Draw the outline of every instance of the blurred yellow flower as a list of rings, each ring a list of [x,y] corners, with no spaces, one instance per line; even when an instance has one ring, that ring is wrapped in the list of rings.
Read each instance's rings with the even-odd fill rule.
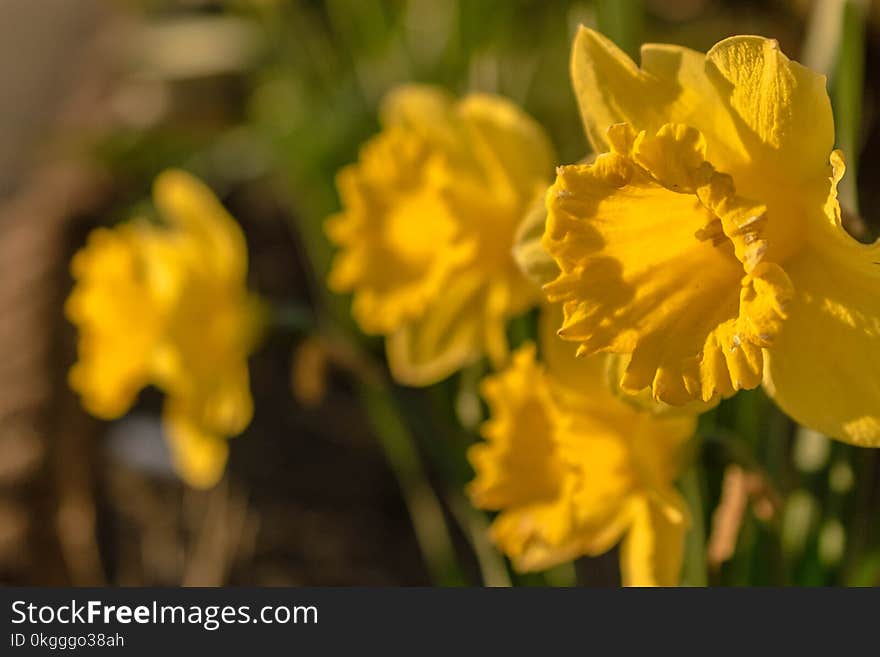
[[[70,386],[80,394],[84,408],[97,417],[111,419],[126,413],[143,387],[153,384],[165,392],[164,422],[174,465],[183,479],[195,487],[210,487],[221,477],[228,454],[227,438],[244,431],[253,413],[246,356],[255,348],[266,315],[260,301],[246,290],[247,250],[240,228],[206,186],[182,171],[167,171],[156,179],[153,198],[166,226],[138,218],[110,229],[98,228],[89,236],[87,245],[75,255],[70,268],[76,283],[64,309],[78,329],[78,360],[69,373]]]
[[[385,336],[389,362],[394,378],[409,385],[428,385],[486,354],[498,364],[506,358],[505,321],[534,305],[538,292],[520,273],[511,254],[514,232],[530,203],[547,188],[554,163],[551,146],[540,127],[505,98],[473,94],[458,102],[436,88],[408,85],[393,92],[384,102],[381,114],[383,131],[364,146],[358,163],[341,170],[337,182],[344,210],[327,221],[327,234],[340,249],[329,277],[329,287],[338,292],[354,292],[352,313],[364,332]]]
[[[536,362],[532,344],[517,350],[508,369],[484,379],[482,390],[492,414],[481,430],[486,441],[471,448],[469,456],[477,474],[468,491],[477,507],[500,511],[491,528],[492,538],[520,571],[542,569],[585,555],[599,555],[621,542],[620,563],[625,586],[678,585],[688,516],[685,504],[674,485],[683,463],[683,445],[695,430],[695,415],[683,413],[653,412],[641,403],[629,403],[610,389],[606,357],[574,358],[574,348],[553,335],[556,317],[543,316],[541,351],[547,365]]]
[[[880,246],[858,244],[842,227],[836,188],[844,170],[842,153],[834,150],[833,119],[823,77],[788,59],[773,40],[744,35],[721,41],[705,55],[675,46],[648,44],[641,49],[641,69],[601,34],[581,27],[572,52],[572,78],[586,129],[598,157],[593,164],[561,167],[547,197],[548,220],[543,244],[562,272],[545,290],[551,300],[563,302],[565,311],[560,336],[579,343],[581,355],[607,351],[632,355],[620,385],[631,392],[650,387],[655,398],[677,405],[696,398],[708,400],[757,386],[763,380],[770,395],[797,421],[830,436],[861,445],[880,445],[880,266]]]

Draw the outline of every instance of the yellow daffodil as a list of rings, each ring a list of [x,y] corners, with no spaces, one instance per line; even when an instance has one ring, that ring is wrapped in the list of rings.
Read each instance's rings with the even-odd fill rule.
[[[393,92],[382,105],[382,132],[363,147],[358,163],[342,169],[337,182],[344,210],[327,221],[327,233],[340,250],[328,280],[333,291],[353,293],[353,316],[366,333],[386,336],[387,353],[393,376],[407,385],[428,385],[486,354],[498,364],[506,358],[505,321],[534,305],[538,293],[520,273],[510,252],[516,227],[531,203],[549,184],[553,163],[552,150],[541,128],[506,99],[482,94],[471,95],[457,102],[439,89],[410,85]]]
[[[142,387],[153,384],[166,393],[164,417],[173,463],[184,480],[196,487],[212,486],[222,474],[228,454],[227,438],[244,431],[252,416],[247,357],[256,344],[264,318],[262,304],[246,290],[247,250],[240,228],[206,186],[184,172],[168,170],[155,181],[154,201],[166,224],[160,225],[141,219],[93,231],[86,246],[75,255],[70,268],[76,283],[66,305],[66,314],[79,330],[78,360],[68,375],[71,387],[80,394],[84,407],[97,418],[117,418],[128,411]]]
[[[834,150],[833,120],[824,77],[788,59],[773,40],[750,36],[729,37],[703,54],[671,45],[644,45],[640,68],[600,33],[581,27],[572,52],[572,78],[587,133],[598,155],[593,163],[561,167],[546,199],[548,214],[544,246],[562,272],[544,288],[551,299],[565,304],[560,336],[580,344],[581,355],[604,351],[632,355],[620,383],[630,392],[650,387],[655,398],[674,404],[723,397],[764,382],[768,393],[797,421],[833,437],[861,445],[880,445],[880,265],[880,246],[856,243],[843,229],[835,188],[844,171],[842,153]]]
[[[468,454],[477,474],[468,491],[475,505],[500,512],[490,529],[494,542],[510,557],[517,570],[540,570],[583,555],[599,555],[621,542],[620,563],[624,585],[678,585],[688,516],[685,503],[673,484],[681,470],[683,445],[696,428],[693,414],[653,412],[610,391],[606,359],[598,355],[576,360],[573,348],[552,334],[558,320],[550,314],[542,318],[542,355],[547,365],[536,362],[534,346],[528,345],[515,352],[509,368],[484,380],[482,390],[492,415],[481,429],[486,442],[473,446]]]

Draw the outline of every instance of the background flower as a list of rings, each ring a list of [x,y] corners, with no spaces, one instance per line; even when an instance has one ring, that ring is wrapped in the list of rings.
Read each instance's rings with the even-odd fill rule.
[[[221,476],[228,454],[226,439],[243,431],[252,418],[252,407],[246,357],[254,349],[265,317],[261,303],[246,290],[247,249],[238,226],[204,185],[181,171],[166,171],[156,180],[153,198],[166,224],[159,226],[141,218],[110,229],[96,229],[87,246],[74,257],[71,268],[76,284],[66,304],[67,315],[79,330],[79,359],[70,372],[70,384],[81,396],[85,407],[100,418],[113,419],[125,413],[142,387],[153,384],[167,394],[164,415],[172,458],[181,476],[194,487],[212,486]]]
[[[583,555],[599,555],[621,542],[621,572],[624,585],[675,585],[679,581],[688,511],[673,483],[682,472],[683,444],[693,433],[696,423],[692,414],[659,414],[611,393],[605,357],[574,358],[574,349],[552,334],[557,312],[546,311],[542,333],[541,352],[548,365],[536,362],[534,345],[517,351],[509,368],[484,380],[482,390],[490,408],[490,417],[481,430],[486,441],[471,448],[469,455],[477,474],[469,489],[475,505],[501,512],[492,525],[492,538],[520,570],[544,569]]]
[[[335,291],[354,293],[352,311],[363,331],[387,336],[387,354],[394,377],[412,386],[436,382],[485,354],[498,364],[506,358],[505,321],[527,310],[537,300],[537,292],[519,272],[511,255],[514,233],[528,206],[545,188],[553,158],[549,142],[539,126],[506,99],[476,94],[457,102],[437,88],[411,86],[396,90],[385,100],[382,113],[383,132],[362,148],[359,163],[342,169],[337,180],[345,210],[327,221],[328,236],[342,248],[328,279]]]

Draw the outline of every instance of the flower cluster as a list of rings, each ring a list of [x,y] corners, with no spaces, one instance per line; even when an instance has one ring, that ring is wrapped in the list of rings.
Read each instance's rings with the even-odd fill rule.
[[[629,585],[674,585],[679,583],[689,512],[675,482],[688,464],[698,413],[741,391],[761,385],[793,419],[819,432],[858,445],[880,446],[880,349],[880,245],[861,245],[844,231],[836,188],[844,172],[843,154],[834,149],[833,119],[823,77],[788,59],[773,40],[743,36],[726,39],[704,54],[669,45],[644,45],[639,67],[597,31],[580,28],[571,55],[572,84],[595,157],[551,171],[556,159],[541,126],[504,98],[476,93],[458,101],[435,87],[408,85],[389,94],[381,109],[382,131],[364,145],[356,163],[341,169],[337,181],[342,210],[326,221],[326,232],[338,250],[328,281],[331,290],[352,295],[352,315],[365,333],[384,337],[390,373],[399,384],[427,387],[486,357],[493,370],[481,385],[490,415],[468,455],[477,475],[468,489],[475,506],[498,512],[490,535],[519,571],[541,569],[584,555],[602,554],[619,544],[622,581]],[[75,286],[66,311],[80,331],[79,356],[69,381],[93,415],[112,419],[128,411],[140,389],[153,384],[166,393],[165,418],[174,462],[186,481],[208,487],[223,473],[228,438],[243,431],[252,416],[247,364],[264,322],[262,303],[246,290],[247,250],[240,230],[209,190],[186,174],[168,171],[155,182],[155,202],[166,223],[138,220],[95,232],[72,263]],[[508,356],[507,323],[541,303],[539,336]]]
[[[469,491],[476,505],[501,512],[491,528],[494,540],[520,570],[543,568],[581,555],[605,552],[620,540],[623,580],[630,584],[675,584],[678,580],[687,510],[673,484],[682,468],[682,446],[695,429],[695,416],[721,399],[760,385],[798,422],[831,436],[861,445],[880,444],[880,387],[858,373],[873,371],[874,346],[880,334],[880,306],[872,292],[880,278],[878,246],[862,246],[844,232],[835,188],[843,173],[843,155],[834,149],[833,121],[824,78],[789,60],[771,39],[731,37],[704,54],[665,44],[643,46],[641,69],[598,32],[581,27],[572,51],[572,77],[585,128],[597,156],[585,163],[559,167],[542,207],[528,204],[541,180],[547,152],[539,131],[508,106],[471,98],[458,104],[425,89],[406,89],[388,101],[384,132],[364,149],[360,164],[339,176],[345,211],[330,223],[330,234],[343,249],[330,280],[334,289],[355,292],[354,314],[365,331],[387,335],[391,372],[404,383],[430,384],[486,352],[499,369],[504,320],[529,306],[528,286],[511,268],[512,253],[527,278],[540,281],[551,306],[543,310],[540,363],[534,346],[526,346],[482,386],[491,416],[470,456],[477,475]],[[484,109],[482,131],[469,128],[475,106]]]

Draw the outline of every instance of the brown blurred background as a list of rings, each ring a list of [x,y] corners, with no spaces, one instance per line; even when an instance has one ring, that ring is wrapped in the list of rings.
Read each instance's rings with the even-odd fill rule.
[[[252,362],[253,393],[257,401],[256,420],[243,438],[234,441],[228,479],[211,492],[188,491],[169,471],[157,416],[158,394],[147,391],[135,412],[109,427],[86,416],[64,380],[74,356],[74,334],[60,311],[71,284],[66,264],[91,227],[120,218],[111,214],[150,182],[119,176],[88,154],[96,143],[149,121],[169,119],[187,130],[212,132],[240,107],[236,60],[225,71],[222,53],[212,60],[209,40],[206,68],[163,78],[138,72],[130,39],[174,40],[176,36],[144,31],[139,8],[90,0],[7,0],[0,4],[0,287],[0,531],[0,582],[31,585],[142,584],[392,584],[428,582],[396,484],[345,385],[334,385],[318,404],[307,410],[294,402],[289,384],[294,335],[273,337]],[[299,246],[272,194],[257,183],[228,189],[227,204],[243,223],[253,252],[252,277],[264,296],[306,300],[309,286],[296,255]],[[169,9],[198,17],[213,3],[189,3]]]

